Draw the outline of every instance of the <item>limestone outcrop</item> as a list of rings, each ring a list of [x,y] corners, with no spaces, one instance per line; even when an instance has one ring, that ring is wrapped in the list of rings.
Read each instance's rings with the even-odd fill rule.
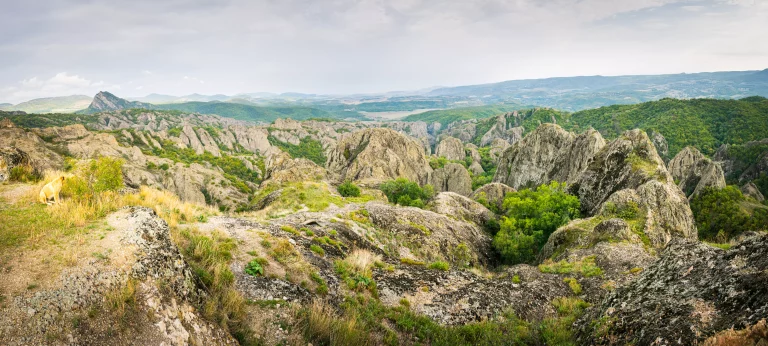
[[[470,197],[477,201],[487,205],[498,212],[503,209],[503,202],[507,193],[514,192],[517,190],[501,183],[489,183],[479,188],[472,193]]]
[[[732,328],[741,329],[754,324],[768,316],[768,292],[764,283],[768,281],[768,234],[749,238],[727,250],[718,249],[694,240],[678,239],[672,241],[663,252],[659,260],[641,272],[636,280],[613,291],[600,304],[589,310],[576,324],[580,343],[593,345],[624,344],[649,344],[665,345],[680,344],[691,345],[699,343],[718,332]]]
[[[457,193],[464,196],[469,196],[472,192],[471,188],[472,182],[470,175],[466,168],[460,164],[454,163],[447,163],[444,167],[434,170],[429,177],[429,182],[434,188],[438,192],[448,191]]]
[[[688,197],[702,192],[705,188],[711,187],[720,189],[726,187],[724,173],[719,163],[713,161],[706,157],[693,147],[686,147],[675,156],[669,163],[669,170],[673,178]]]
[[[762,194],[758,188],[753,182],[749,182],[743,186],[740,189],[744,196],[752,198],[759,202],[763,202],[765,199],[764,195]]]
[[[434,197],[427,205],[427,209],[435,212],[441,214],[467,221],[475,223],[479,226],[484,227],[487,223],[495,218],[495,215],[487,208],[481,204],[469,198],[453,192],[441,192]]]
[[[585,169],[592,158],[606,144],[601,135],[596,130],[589,130],[579,135],[568,132],[554,124],[543,124],[524,138],[505,150],[499,162],[493,181],[503,183],[516,189],[527,187],[534,187],[555,180],[569,182],[575,182]]]
[[[435,150],[435,155],[439,157],[444,157],[449,160],[459,161],[464,159],[466,157],[464,147],[462,141],[456,138],[452,137],[445,137],[437,146]]]
[[[427,184],[432,171],[421,143],[417,140],[389,129],[381,128],[358,130],[343,137],[329,153],[326,166],[329,172],[339,181],[350,180],[365,185],[373,186],[387,180],[403,177],[421,184]]]

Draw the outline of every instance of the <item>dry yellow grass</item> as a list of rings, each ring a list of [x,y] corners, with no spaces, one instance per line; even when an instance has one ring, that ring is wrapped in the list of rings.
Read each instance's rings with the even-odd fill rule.
[[[201,206],[193,203],[183,202],[174,194],[170,191],[151,188],[142,186],[137,194],[125,195],[125,205],[137,205],[151,208],[168,223],[171,228],[175,229],[179,224],[198,221],[204,221],[208,216],[218,214],[213,208],[206,206]]]
[[[742,330],[738,330],[730,329],[720,332],[704,341],[703,345],[710,346],[740,346],[763,345],[768,344],[768,328],[766,324],[766,320],[762,320]]]
[[[369,273],[371,267],[376,261],[381,261],[381,256],[375,255],[369,251],[364,249],[356,249],[343,260],[351,266],[357,269],[361,273]]]

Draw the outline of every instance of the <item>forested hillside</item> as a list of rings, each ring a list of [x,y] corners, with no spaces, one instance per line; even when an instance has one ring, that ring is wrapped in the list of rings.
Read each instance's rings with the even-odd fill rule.
[[[616,105],[572,113],[570,126],[574,129],[583,129],[591,126],[601,132],[605,137],[613,138],[625,130],[639,128],[647,131],[655,130],[664,135],[669,144],[670,156],[674,155],[686,146],[693,145],[706,155],[711,156],[722,143],[739,144],[768,137],[768,99],[756,96],[737,100],[696,99],[690,100],[666,99],[633,105]]]
[[[462,120],[488,118],[503,113],[527,108],[517,104],[498,104],[485,106],[467,107],[431,111],[411,115],[402,119],[405,121],[423,121],[429,123],[438,122],[444,125],[456,121]]]

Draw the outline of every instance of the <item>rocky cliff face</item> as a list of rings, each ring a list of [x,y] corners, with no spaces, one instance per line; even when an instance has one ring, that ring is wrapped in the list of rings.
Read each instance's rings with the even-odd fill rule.
[[[439,157],[444,157],[449,160],[456,160],[454,161],[464,160],[465,156],[464,144],[459,139],[452,137],[446,137],[440,141],[435,150],[435,155]]]
[[[759,202],[763,202],[765,199],[764,195],[760,192],[756,185],[752,182],[750,182],[741,187],[741,190],[744,196],[752,198]]]
[[[431,185],[439,192],[445,191],[452,192],[465,196],[469,196],[472,192],[471,188],[472,184],[471,178],[466,168],[460,164],[454,163],[450,163],[433,171],[430,175],[428,180]]]
[[[624,133],[618,138],[610,142],[595,155],[584,172],[575,181],[570,189],[580,198],[583,212],[588,215],[594,215],[612,194],[623,189],[635,189],[649,181],[655,180],[665,184],[674,182],[664,164],[647,135],[639,130],[632,130]]]
[[[707,158],[695,148],[691,147],[686,147],[675,156],[669,163],[669,171],[674,179],[687,196],[692,196],[702,192],[706,187],[720,188],[724,188],[726,185],[724,173],[719,163],[713,161]]]
[[[489,183],[479,188],[472,193],[470,197],[475,200],[496,208],[497,211],[502,210],[504,199],[507,193],[514,192],[517,190],[501,183]]]
[[[109,111],[136,108],[150,109],[154,107],[147,103],[127,101],[127,100],[120,98],[108,92],[102,91],[96,94],[92,102],[86,110],[89,113],[94,113],[104,111]]]
[[[355,181],[365,185],[377,185],[383,181],[403,177],[421,184],[426,184],[432,171],[426,158],[422,144],[414,139],[389,129],[375,128],[371,129],[360,130],[342,138],[328,155],[327,168],[339,181],[348,180]]]
[[[206,297],[205,292],[197,287],[193,271],[171,239],[168,225],[148,208],[128,208],[111,215],[107,220],[112,230],[98,242],[101,251],[114,257],[118,263],[94,260],[77,262],[65,270],[48,285],[31,294],[20,295],[3,307],[0,316],[0,338],[4,345],[79,344],[94,344],[129,345],[133,344],[186,345],[193,343],[215,345],[238,345],[233,337],[219,326],[206,320],[196,308]],[[115,292],[130,292],[130,307],[122,315],[103,310],[110,294]]]
[[[503,183],[513,188],[533,187],[550,182],[552,180],[571,182],[575,181],[586,168],[590,160],[605,144],[601,135],[596,131],[590,130],[577,136],[554,124],[543,124],[527,136],[504,151],[501,158],[493,181]]]
[[[678,239],[670,243],[658,261],[642,272],[636,280],[608,295],[604,301],[582,317],[578,323],[580,336],[579,341],[584,344],[652,344],[663,345],[682,344],[691,345],[699,343],[719,331],[731,328],[740,329],[754,324],[768,316],[768,292],[764,283],[768,281],[768,236],[760,235],[748,239],[726,251],[691,240]]]
[[[480,143],[481,146],[486,146],[492,143],[496,139],[502,139],[512,144],[513,144],[523,138],[524,127],[518,126],[520,122],[520,117],[519,112],[515,111],[510,113],[501,114],[496,117],[496,121],[486,133],[481,136]]]

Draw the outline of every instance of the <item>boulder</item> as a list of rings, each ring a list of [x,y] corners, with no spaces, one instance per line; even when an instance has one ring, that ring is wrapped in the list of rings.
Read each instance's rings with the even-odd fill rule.
[[[464,196],[469,196],[472,192],[471,188],[472,182],[470,175],[466,168],[460,164],[454,163],[448,163],[443,167],[435,170],[430,174],[429,183],[434,187],[436,192],[448,191],[457,193]]]
[[[491,238],[480,227],[472,223],[456,219],[430,211],[412,207],[402,207],[376,202],[369,202],[365,206],[371,221],[374,225],[400,240],[400,243],[415,244],[413,249],[405,248],[400,248],[400,257],[410,257],[425,261],[446,260],[450,255],[450,250],[455,249],[463,243],[469,250],[470,263],[477,265],[488,265],[492,259]]]
[[[435,150],[435,155],[439,157],[444,157],[449,160],[459,161],[464,159],[466,156],[463,145],[462,141],[456,138],[452,137],[445,137],[437,146]]]
[[[768,280],[768,236],[764,234],[747,239],[728,250],[722,250],[691,239],[675,239],[664,249],[660,259],[640,273],[638,278],[609,294],[602,302],[586,312],[575,324],[579,344],[600,345],[630,344],[651,345],[696,345],[717,332],[733,328],[741,329],[768,317],[768,291],[765,284]]]
[[[468,168],[470,172],[475,175],[480,175],[485,173],[485,171],[482,166],[479,162],[475,161]]]
[[[469,198],[453,192],[441,192],[434,197],[427,205],[427,209],[435,212],[441,214],[471,222],[483,227],[490,221],[495,219],[495,215],[483,205]]]
[[[265,180],[261,182],[263,187],[271,183],[281,184],[291,182],[314,181],[323,180],[326,176],[326,170],[310,160],[303,158],[292,158],[286,153],[282,152],[269,156],[265,162],[266,170]]]
[[[719,163],[713,161],[707,158],[694,147],[686,147],[675,156],[669,163],[669,168],[670,174],[687,196],[692,196],[701,192],[708,187],[712,187],[720,189],[726,187],[724,173]]]
[[[0,147],[0,183],[10,179],[10,173],[13,168],[17,166],[32,166],[32,164],[28,154],[17,148],[13,147]]]
[[[502,210],[504,199],[507,193],[516,192],[515,189],[501,183],[489,183],[479,188],[472,193],[470,197],[473,199],[491,207],[498,211]]]
[[[766,198],[764,196],[753,182],[750,182],[741,187],[741,192],[742,192],[744,196],[752,198],[759,202],[763,202]]]
[[[360,130],[344,136],[329,153],[326,166],[337,181],[351,180],[363,185],[374,186],[384,181],[403,177],[421,184],[427,184],[432,170],[424,153],[424,149],[421,143],[417,140],[389,129],[381,128]]]

